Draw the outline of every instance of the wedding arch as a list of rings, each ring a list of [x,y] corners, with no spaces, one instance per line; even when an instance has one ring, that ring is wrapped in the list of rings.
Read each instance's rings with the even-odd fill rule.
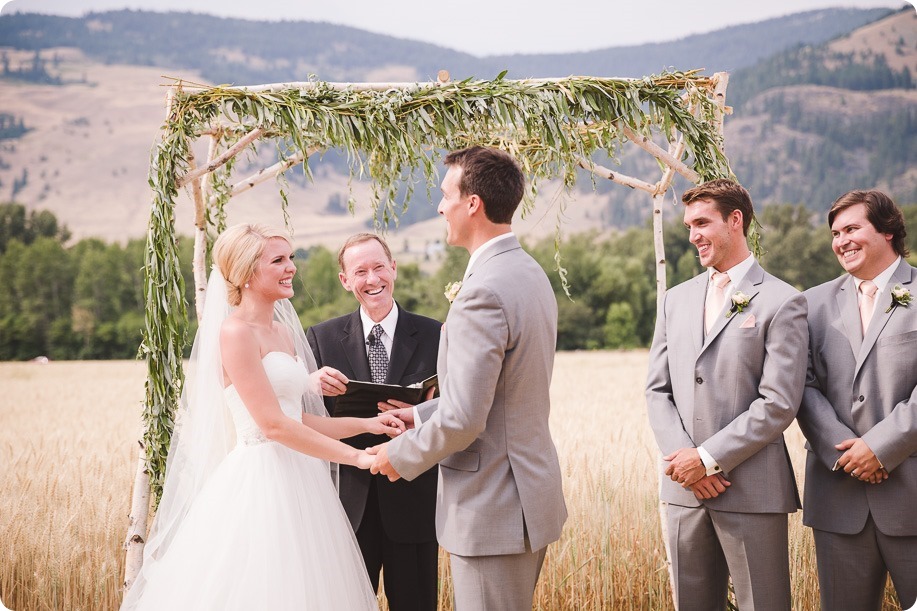
[[[141,566],[150,506],[159,502],[175,412],[183,385],[182,353],[187,343],[188,315],[176,241],[175,210],[179,189],[189,188],[195,211],[194,273],[196,313],[202,313],[207,278],[205,263],[211,237],[225,227],[225,206],[232,197],[300,165],[308,176],[310,155],[332,148],[345,151],[351,177],[369,177],[372,182],[372,206],[375,220],[385,223],[405,210],[419,171],[429,186],[435,182],[440,153],[476,144],[502,147],[515,156],[531,179],[522,210],[533,208],[539,180],[560,179],[568,189],[574,185],[581,167],[600,178],[646,192],[652,200],[657,293],[660,300],[666,288],[662,227],[662,203],[676,173],[693,183],[732,175],[722,144],[727,73],[705,76],[695,70],[686,72],[671,71],[639,79],[582,77],[510,80],[503,73],[491,80],[451,81],[444,70],[433,83],[332,83],[315,80],[244,87],[204,87],[177,80],[167,91],[167,117],[153,151],[149,179],[153,194],[145,260],[146,322],[140,351],[147,363],[142,439],[132,496],[129,529],[126,540],[125,587],[129,588]],[[618,151],[633,143],[657,160],[662,174],[652,182],[619,173],[592,161],[597,152],[615,160]],[[233,179],[232,172],[237,155],[263,141],[274,142],[279,162],[243,179]],[[198,164],[193,144],[207,142],[207,160]],[[394,204],[403,187],[407,194],[403,207]],[[280,197],[286,214],[286,193],[280,180]]]

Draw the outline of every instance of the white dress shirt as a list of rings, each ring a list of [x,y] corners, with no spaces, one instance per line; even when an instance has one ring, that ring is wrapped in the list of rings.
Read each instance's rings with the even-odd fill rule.
[[[390,361],[394,333],[397,325],[399,308],[394,301],[393,305],[389,313],[378,323],[372,320],[361,306],[360,313],[363,329],[364,344],[368,355],[370,343],[369,338],[373,328],[377,324],[382,325],[383,333],[380,338]]]

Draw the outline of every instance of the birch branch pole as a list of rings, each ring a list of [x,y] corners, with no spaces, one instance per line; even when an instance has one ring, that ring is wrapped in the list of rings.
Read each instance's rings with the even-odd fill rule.
[[[263,131],[261,128],[255,128],[241,138],[231,147],[215,159],[209,160],[207,165],[192,170],[177,179],[177,186],[180,188],[197,178],[218,168],[234,157],[262,135]]]

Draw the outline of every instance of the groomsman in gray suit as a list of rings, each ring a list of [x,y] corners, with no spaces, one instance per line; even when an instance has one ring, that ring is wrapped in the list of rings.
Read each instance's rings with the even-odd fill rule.
[[[466,248],[471,255],[462,285],[453,301],[442,332],[438,362],[441,397],[412,409],[415,427],[388,444],[377,446],[377,459],[371,471],[411,480],[438,462],[440,473],[436,520],[438,541],[450,554],[457,611],[531,611],[534,591],[548,544],[559,539],[567,514],[562,492],[559,462],[548,424],[550,405],[549,391],[556,343],[557,306],[550,283],[541,267],[522,248],[512,232],[511,220],[524,192],[524,177],[518,163],[503,150],[474,147],[450,153],[445,159],[448,170],[442,184],[443,198],[437,210],[446,218],[448,244]]]
[[[749,251],[746,238],[754,211],[748,192],[735,182],[719,179],[695,187],[683,193],[684,220],[706,272],[669,290],[659,311],[651,351],[646,393],[650,423],[662,455],[660,495],[665,506],[667,546],[672,564],[676,606],[680,611],[725,609],[729,576],[732,580],[741,611],[791,609],[787,515],[800,507],[794,474],[782,433],[796,417],[804,385],[807,344],[806,301],[800,292],[764,271]]]
[[[906,230],[902,212],[887,195],[878,191],[850,191],[836,200],[827,216],[833,238],[832,248],[847,274],[805,292],[809,307],[810,356],[806,386],[798,419],[807,440],[804,523],[814,529],[822,610],[879,611],[889,572],[904,610],[917,603],[917,306],[912,297],[917,288],[917,271],[903,259],[909,254],[905,243]]]

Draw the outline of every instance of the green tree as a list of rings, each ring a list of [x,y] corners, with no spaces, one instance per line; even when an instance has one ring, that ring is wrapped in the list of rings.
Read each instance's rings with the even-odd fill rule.
[[[71,234],[67,228],[59,223],[55,215],[48,211],[33,211],[27,214],[26,208],[21,204],[11,202],[0,204],[0,255],[5,251],[10,240],[18,240],[27,246],[39,237],[46,237],[55,239],[63,243],[69,240]]]
[[[73,273],[71,257],[58,241],[47,237],[39,237],[22,251],[12,281],[12,289],[19,300],[17,329],[26,333],[15,358],[30,358],[42,354],[56,358],[69,357],[69,346],[50,345],[49,338],[59,333],[60,325],[69,324],[73,285]],[[57,332],[52,335],[52,327]]]
[[[611,349],[634,348],[642,344],[637,334],[637,321],[629,303],[618,302],[610,304],[606,316],[604,329],[605,335],[605,347]]]

